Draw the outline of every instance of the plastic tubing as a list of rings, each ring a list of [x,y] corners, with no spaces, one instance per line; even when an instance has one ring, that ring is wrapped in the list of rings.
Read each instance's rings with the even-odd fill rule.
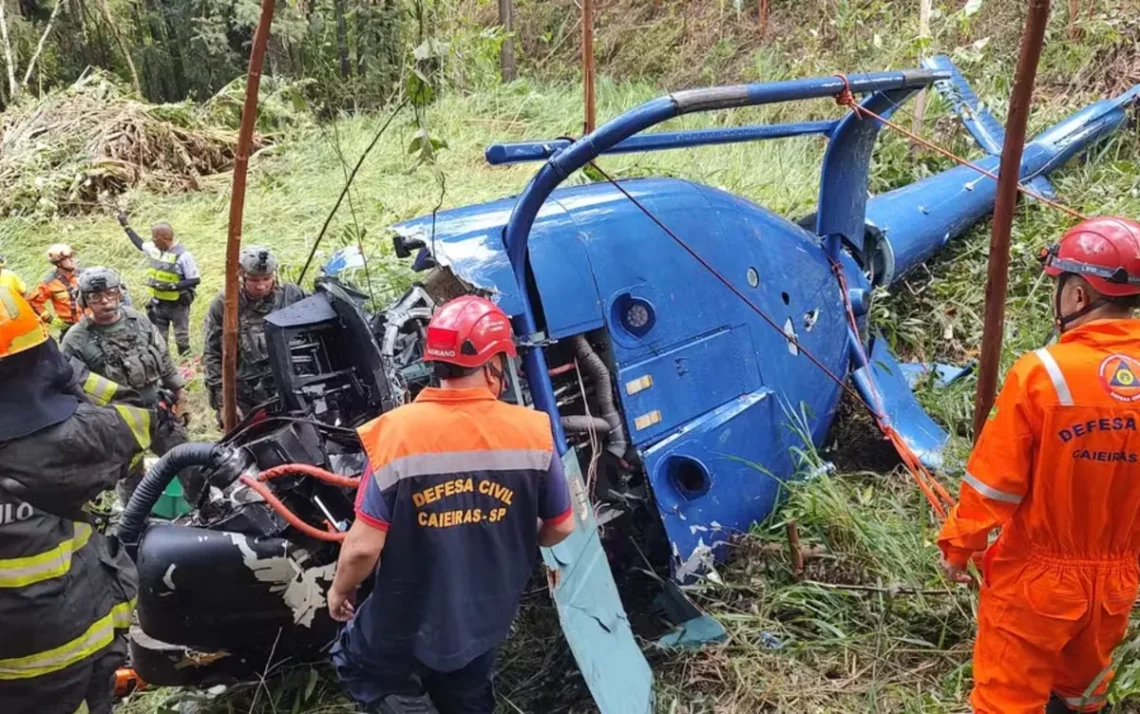
[[[321,530],[305,522],[288,508],[272,491],[264,482],[247,475],[242,475],[239,480],[260,495],[270,507],[282,516],[291,526],[312,538],[328,542],[342,542],[347,537],[347,533],[332,532]]]

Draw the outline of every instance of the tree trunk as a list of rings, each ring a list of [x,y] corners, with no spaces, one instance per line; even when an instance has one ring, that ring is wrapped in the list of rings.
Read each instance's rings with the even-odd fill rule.
[[[336,19],[336,34],[340,76],[344,79],[348,79],[350,72],[347,29],[344,0],[333,0]]]
[[[138,74],[129,49],[126,43],[114,22],[107,0],[99,0],[99,5],[105,21],[114,36],[119,47],[127,63],[131,76],[133,90],[138,96],[142,96],[141,86]]]
[[[1079,39],[1080,33],[1079,29],[1076,24],[1080,14],[1080,0],[1068,0],[1068,23],[1066,35],[1069,40],[1075,40]]]
[[[923,89],[917,96],[913,115],[912,132],[919,135],[922,129],[926,106],[927,90]],[[927,39],[930,35],[930,21],[932,13],[932,0],[920,0],[919,23],[919,36]],[[920,61],[926,53],[925,48],[920,53]]]
[[[505,34],[505,38],[501,46],[501,74],[503,82],[509,82],[517,79],[517,71],[513,30],[513,0],[498,0],[499,20]]]
[[[185,68],[181,50],[181,44],[177,32],[164,2],[159,4],[165,30],[164,35],[166,39],[165,44],[171,61],[174,83],[178,95],[174,101],[185,99],[188,89],[185,73]]]
[[[19,87],[16,82],[14,60],[9,36],[8,27],[5,11],[5,0],[0,0],[0,33],[3,38],[5,58],[9,88],[9,101],[13,102],[17,99],[19,91]]]

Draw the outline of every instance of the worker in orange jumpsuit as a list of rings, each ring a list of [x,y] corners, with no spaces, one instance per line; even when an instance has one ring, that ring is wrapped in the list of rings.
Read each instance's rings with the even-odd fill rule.
[[[58,322],[61,328],[60,340],[68,329],[82,318],[83,313],[78,304],[78,280],[74,250],[67,244],[54,244],[47,250],[47,257],[53,268],[45,276],[28,297],[28,302],[44,323]],[[46,309],[49,302],[54,315]]]
[[[1131,315],[1140,304],[1140,222],[1122,218],[1094,218],[1077,225],[1043,255],[1045,273],[1057,279],[1053,307],[1059,342],[1021,357],[1011,369],[967,465],[958,502],[938,537],[947,576],[962,583],[970,579],[965,567],[974,553],[985,550],[974,659],[973,707],[980,714],[1039,714],[1048,705],[1048,711],[1097,711],[1104,706],[1112,652],[1124,637],[1137,593],[1137,561],[1140,549],[1140,323]],[[989,533],[1000,526],[1001,536],[987,549]]]

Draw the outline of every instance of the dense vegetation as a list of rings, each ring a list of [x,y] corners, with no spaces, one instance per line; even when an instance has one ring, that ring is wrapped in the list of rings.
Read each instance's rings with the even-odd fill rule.
[[[520,78],[504,85],[498,71],[504,37],[488,0],[314,0],[280,7],[269,59],[263,148],[251,164],[245,236],[278,247],[292,271],[305,258],[351,167],[410,88],[431,85],[431,101],[405,107],[365,163],[319,254],[356,241],[367,248],[377,303],[406,282],[407,274],[390,253],[384,227],[404,218],[517,193],[534,167],[488,168],[480,153],[489,141],[578,134],[583,126],[578,66],[578,10],[573,0],[516,0],[515,42]],[[661,652],[648,642],[663,712],[966,712],[974,597],[941,579],[932,542],[937,524],[904,473],[868,456],[879,442],[853,409],[822,452],[805,454],[808,466],[833,459],[845,473],[817,478],[796,488],[786,508],[742,541],[721,582],[703,582],[693,595],[730,630],[728,644],[691,653]],[[256,14],[252,0],[66,0],[26,89],[13,93],[0,77],[0,100],[13,105],[0,120],[1,251],[25,278],[39,277],[45,245],[60,239],[75,244],[83,263],[120,266],[135,285],[141,282],[141,263],[111,215],[128,207],[138,224],[167,219],[197,256],[206,276],[204,296],[220,286],[229,189],[225,156],[209,170],[194,168],[192,185],[130,178],[84,194],[82,177],[101,164],[86,139],[59,149],[27,141],[19,162],[9,153],[11,130],[47,104],[78,92],[71,86],[90,66],[101,68],[107,94],[138,126],[169,126],[197,137],[234,130],[245,53]],[[1023,4],[1001,0],[937,0],[929,38],[918,37],[918,0],[772,0],[767,31],[762,33],[757,3],[723,0],[598,0],[599,121],[668,90],[689,86],[914,66],[923,52],[948,51],[1000,118],[1010,90]],[[1140,81],[1140,0],[1057,3],[1041,65],[1032,131],[1094,100]],[[974,355],[979,344],[988,230],[984,223],[876,303],[875,318],[903,355],[962,362]],[[602,166],[619,176],[676,175],[723,187],[796,218],[815,207],[822,139],[806,138],[772,143],[606,158]],[[503,712],[590,711],[564,645],[538,599],[527,605],[498,683]],[[1068,218],[1037,205],[1026,205],[1016,217],[1004,363],[1040,343],[1048,329],[1048,294],[1032,256],[1068,225]],[[1140,215],[1140,134],[1135,127],[1054,177],[1062,198],[1084,212]],[[266,684],[213,698],[206,711],[349,711],[325,677],[303,668]],[[886,191],[948,167],[947,161],[888,133],[877,146],[873,189]],[[4,2],[18,83],[56,6],[49,0]],[[682,126],[724,125],[780,118],[838,116],[833,102],[817,102],[683,119]],[[969,380],[944,391],[923,390],[925,405],[957,435],[967,438],[974,383]],[[922,133],[968,156],[978,153],[941,100],[931,96]],[[1127,644],[1112,695],[1124,711],[1140,710],[1129,697],[1140,689],[1140,662]],[[812,557],[802,578],[792,573],[783,533],[788,519],[795,519]],[[135,697],[132,713],[179,706],[168,692]],[[163,160],[139,175],[186,175],[176,163]],[[133,91],[130,54],[142,93]]]

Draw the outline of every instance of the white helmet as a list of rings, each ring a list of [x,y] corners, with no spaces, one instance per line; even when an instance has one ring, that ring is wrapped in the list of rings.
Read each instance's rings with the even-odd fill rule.
[[[49,247],[46,254],[49,262],[56,264],[68,258],[74,257],[74,251],[70,245],[61,243],[56,243]]]

